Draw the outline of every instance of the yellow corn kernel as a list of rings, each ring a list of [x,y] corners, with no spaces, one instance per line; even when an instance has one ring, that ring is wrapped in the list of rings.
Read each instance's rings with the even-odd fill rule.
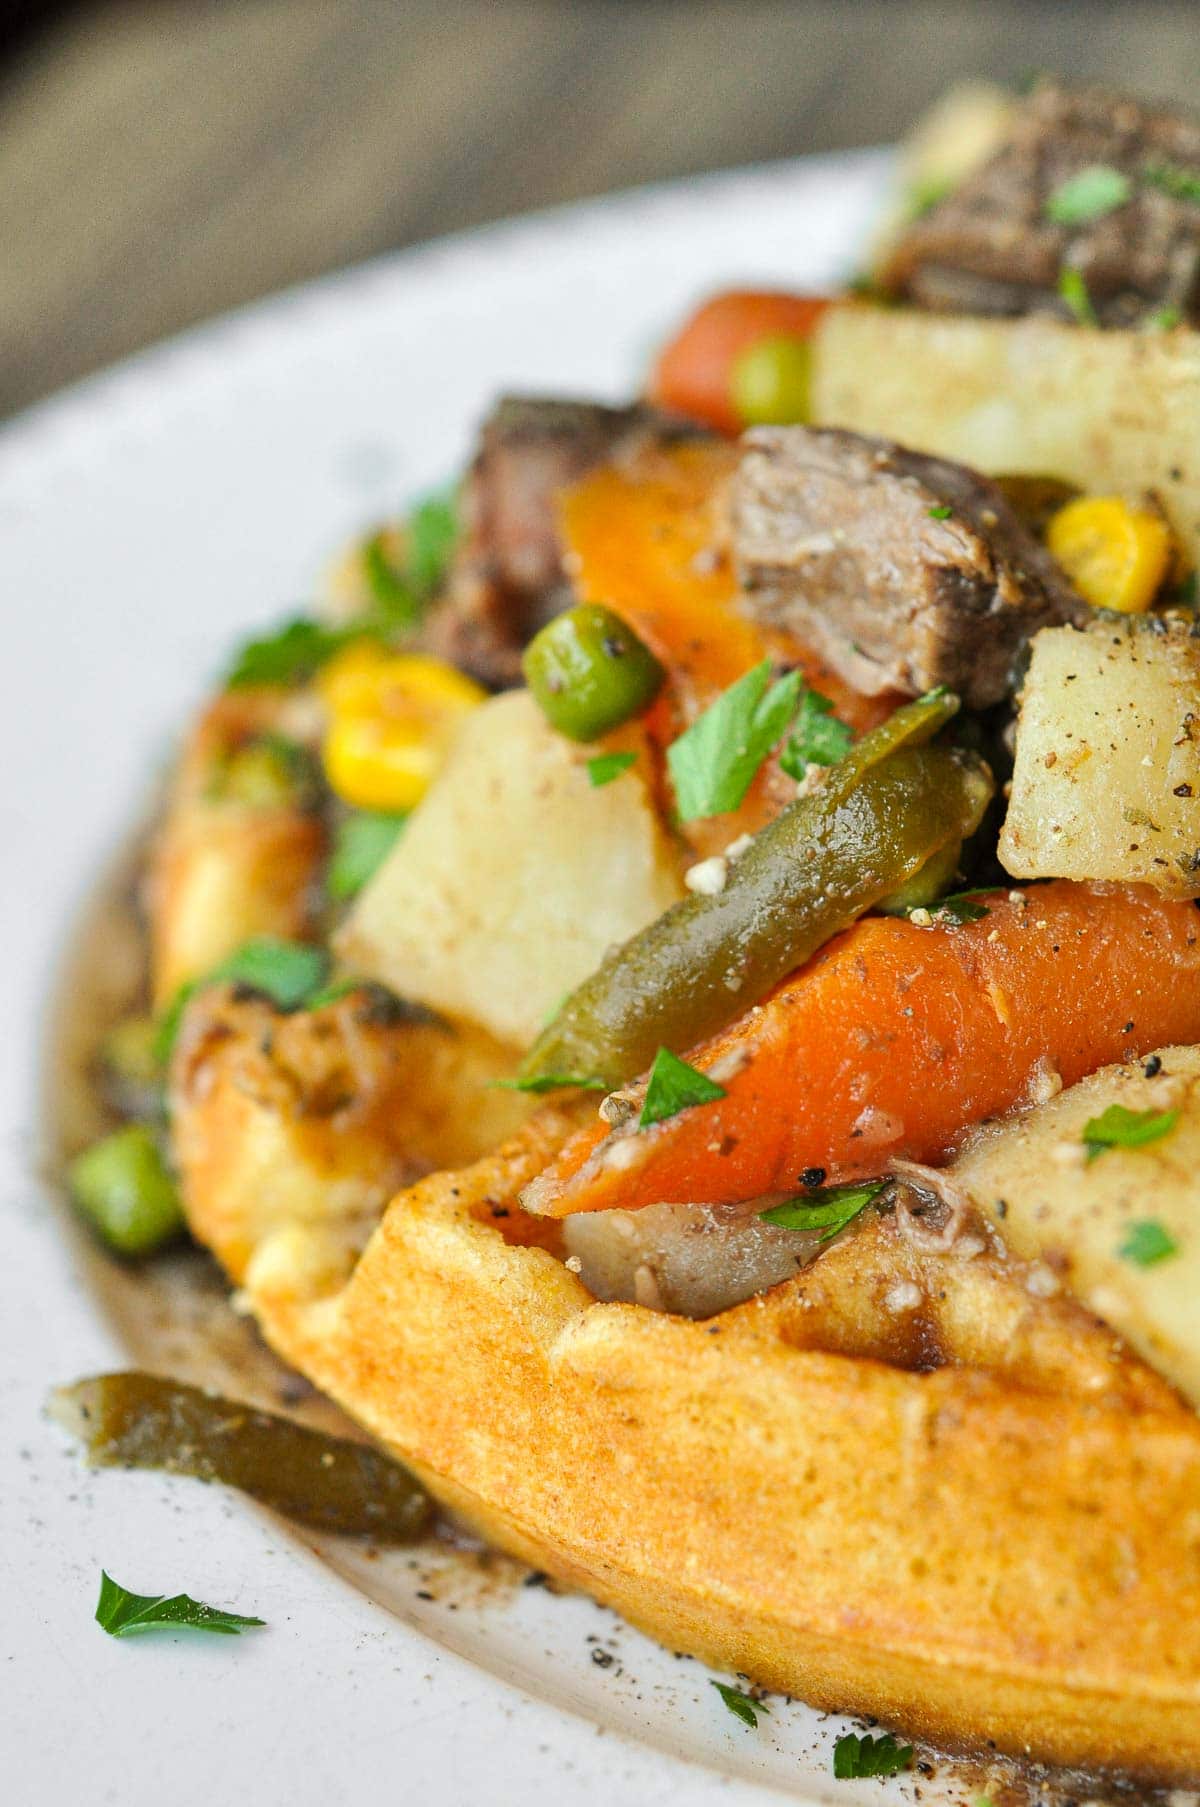
[[[338,656],[322,675],[321,690],[332,715],[322,752],[330,788],[351,807],[392,811],[412,809],[419,802],[443,762],[466,714],[485,699],[486,692],[454,667],[424,654],[392,654],[377,645],[357,642]]]
[[[1126,612],[1143,612],[1150,607],[1167,574],[1172,556],[1171,532],[1162,518],[1152,510],[1136,508],[1119,497],[1081,497],[1065,505],[1050,519],[1046,534],[1048,548],[1084,599],[1094,607]]]

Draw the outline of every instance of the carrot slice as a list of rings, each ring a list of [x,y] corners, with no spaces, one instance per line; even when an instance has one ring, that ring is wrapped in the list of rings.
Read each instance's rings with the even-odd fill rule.
[[[737,434],[745,423],[738,417],[731,391],[732,368],[739,354],[761,340],[782,335],[808,341],[830,299],[768,291],[730,291],[713,297],[698,308],[658,355],[647,389],[652,401],[730,434]]]
[[[724,1097],[641,1131],[635,1127],[644,1088],[635,1088],[629,1122],[611,1131],[603,1121],[579,1131],[530,1190],[527,1207],[553,1216],[666,1201],[726,1203],[797,1188],[804,1173],[820,1167],[831,1182],[882,1174],[897,1157],[936,1162],[950,1154],[968,1128],[1019,1105],[1042,1076],[1071,1084],[1106,1063],[1169,1043],[1200,1041],[1200,915],[1193,904],[1163,899],[1146,888],[1055,883],[986,898],[987,917],[966,925],[920,928],[906,920],[868,917],[840,936],[761,1004],[687,1058],[726,1088]]]

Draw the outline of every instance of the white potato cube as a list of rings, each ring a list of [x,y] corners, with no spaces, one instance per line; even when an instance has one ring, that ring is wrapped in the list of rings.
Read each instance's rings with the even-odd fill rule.
[[[630,937],[683,894],[678,854],[654,810],[636,769],[597,789],[585,771],[591,749],[575,745],[551,729],[527,691],[516,691],[492,699],[470,717],[445,768],[408,824],[396,848],[360,897],[338,940],[338,954],[349,966],[444,1014],[474,1020],[511,1045],[530,1043],[558,1002],[599,964],[609,947]]]
[[[1083,631],[1068,627],[1043,630],[1032,641],[1031,661],[1022,692],[1009,808],[1000,839],[1000,859],[1013,877],[1143,882],[1172,897],[1200,896],[1200,637],[1185,623],[1156,618],[1103,615]]]
[[[1200,1189],[1195,1181],[1200,1157],[1200,1048],[1164,1048],[1154,1060],[1107,1067],[1037,1108],[984,1129],[951,1169],[957,1182],[995,1224],[1011,1252],[1026,1259],[1041,1258],[1086,1307],[1108,1322],[1144,1358],[1200,1406]],[[1086,1126],[1114,1104],[1134,1113],[1177,1114],[1177,1121],[1158,1139],[1139,1147],[1114,1147],[1088,1162],[1083,1139]],[[1139,1234],[1150,1239],[1151,1258],[1136,1258]]]

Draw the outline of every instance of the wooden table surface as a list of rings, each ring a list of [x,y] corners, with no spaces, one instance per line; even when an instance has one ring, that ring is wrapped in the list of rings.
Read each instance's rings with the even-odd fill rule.
[[[16,409],[74,378],[204,316],[348,261],[491,218],[616,187],[734,163],[893,139],[948,81],[976,73],[1013,81],[1040,67],[1131,86],[1194,106],[1200,63],[1200,4],[1102,0],[516,0],[117,0],[61,9],[0,68],[0,415]]]

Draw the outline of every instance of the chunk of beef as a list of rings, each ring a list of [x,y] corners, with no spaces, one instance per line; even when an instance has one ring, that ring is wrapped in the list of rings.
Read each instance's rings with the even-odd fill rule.
[[[1177,309],[1184,319],[1200,323],[1200,122],[1097,89],[1070,90],[1048,83],[1036,89],[1018,109],[1011,134],[998,152],[899,238],[880,277],[884,287],[927,309],[1010,315],[1044,310],[1071,317],[1058,289],[1064,268],[1078,271],[1100,324],[1126,327],[1161,309]],[[1118,172],[1128,183],[1128,199],[1092,217],[1065,223],[1052,217],[1052,199],[1070,179],[1098,167]]]
[[[500,400],[483,426],[477,452],[465,482],[463,498],[464,535],[443,603],[432,613],[423,637],[424,643],[497,689],[521,682],[520,651],[537,630],[571,600],[557,527],[556,500],[561,490],[604,462],[634,453],[650,435],[668,439],[694,435],[696,428],[646,406],[610,407],[588,402],[509,396]]]
[[[748,609],[761,620],[786,629],[819,652],[855,689],[872,695],[892,688],[915,696],[938,684],[950,685],[973,708],[994,703],[1005,694],[1016,655],[1029,636],[1043,625],[1086,618],[1088,611],[1052,559],[1020,519],[997,485],[960,465],[912,452],[890,442],[832,429],[761,429],[749,435],[732,492],[733,547]]]

